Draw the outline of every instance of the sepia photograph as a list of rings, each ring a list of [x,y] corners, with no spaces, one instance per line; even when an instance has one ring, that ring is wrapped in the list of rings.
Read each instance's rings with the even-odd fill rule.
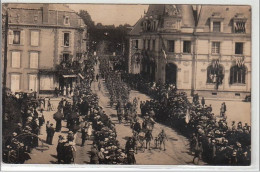
[[[85,3],[75,4],[53,3],[2,3],[2,164],[46,164],[147,165],[228,166],[250,166],[252,162],[251,151],[251,112],[252,52],[252,17],[250,5],[192,4],[175,4],[170,4],[97,4]]]

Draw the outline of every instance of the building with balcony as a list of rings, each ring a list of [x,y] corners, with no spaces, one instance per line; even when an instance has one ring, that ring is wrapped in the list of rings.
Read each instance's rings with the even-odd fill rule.
[[[56,88],[72,88],[75,82],[73,76],[77,75],[75,71],[66,70],[67,67],[78,64],[84,57],[86,50],[86,26],[81,18],[72,10],[68,7],[62,4],[8,4],[7,8],[8,12],[8,36],[7,87],[11,89],[12,92],[23,91],[36,91],[40,94],[52,94]]]
[[[251,10],[250,6],[233,6],[211,5],[150,5],[146,14],[138,21],[129,34],[129,73],[140,73],[148,77],[152,81],[175,84],[178,89],[185,91],[191,95],[195,92],[206,97],[216,97],[243,98],[251,92]]]

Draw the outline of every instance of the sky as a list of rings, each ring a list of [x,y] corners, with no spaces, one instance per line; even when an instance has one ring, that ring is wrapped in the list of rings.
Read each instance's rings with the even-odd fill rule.
[[[90,14],[92,19],[95,23],[95,24],[100,23],[104,25],[113,25],[117,26],[121,24],[128,24],[133,25],[144,15],[144,11],[147,11],[148,7],[148,5],[111,5],[83,4],[69,4],[68,6],[73,10],[77,12],[81,10],[86,10]]]

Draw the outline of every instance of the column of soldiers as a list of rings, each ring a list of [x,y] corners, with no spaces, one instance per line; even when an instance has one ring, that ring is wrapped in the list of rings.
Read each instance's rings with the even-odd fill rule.
[[[190,138],[190,148],[193,155],[194,153],[194,162],[198,163],[199,160],[202,159],[210,164],[217,165],[250,165],[251,159],[251,127],[246,123],[243,126],[241,121],[237,124],[233,121],[231,126],[227,125],[226,117],[225,113],[227,108],[224,102],[221,106],[219,119],[214,113],[213,114],[211,105],[207,106],[203,97],[200,104],[198,93],[194,95],[192,103],[189,103],[186,92],[178,92],[174,85],[163,85],[159,83],[147,83],[144,79],[137,75],[128,75],[124,78],[133,88],[143,90],[146,94],[150,94],[153,99],[145,102],[141,102],[140,107],[142,116],[145,116],[146,112],[153,110],[155,113],[155,120],[178,130],[183,134]],[[136,76],[138,80],[134,80]]]
[[[59,105],[61,111],[64,115],[64,119],[66,119],[68,127],[70,131],[67,137],[60,136],[57,148],[58,162],[61,163],[69,163],[73,162],[73,151],[68,147],[63,147],[66,146],[73,145],[73,138],[74,134],[80,131],[81,133],[82,142],[81,146],[84,146],[86,140],[93,140],[93,146],[92,144],[90,155],[91,155],[90,162],[92,164],[122,164],[131,163],[130,155],[127,155],[121,147],[117,139],[116,140],[117,134],[115,128],[115,124],[111,120],[105,113],[102,107],[98,106],[98,99],[97,95],[92,93],[91,88],[89,84],[93,79],[82,81],[79,85],[75,87],[73,102],[71,105],[67,100],[62,100]],[[56,119],[59,119],[59,112],[55,116]],[[56,127],[60,125],[58,120],[57,123]]]
[[[129,98],[129,94],[130,90],[126,84],[121,80],[121,73],[116,71],[111,70],[108,63],[107,64],[107,60],[105,59],[100,58],[100,70],[101,76],[105,79],[106,83],[106,88],[107,88],[110,95],[110,104],[111,108],[116,102],[117,104],[117,100],[120,100],[125,104]]]

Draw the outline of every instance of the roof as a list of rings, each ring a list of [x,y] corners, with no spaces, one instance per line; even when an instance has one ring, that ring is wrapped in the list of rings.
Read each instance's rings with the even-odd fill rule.
[[[164,5],[159,4],[155,5],[149,5],[148,10],[146,14],[146,16],[156,15],[161,16],[163,17],[165,13],[165,9],[168,8],[177,8],[180,13],[181,13],[182,19],[182,24],[185,26],[194,27],[195,25],[194,17],[193,14],[193,10],[191,5]],[[130,31],[129,35],[140,35],[140,33],[142,30],[142,23],[145,19],[145,17],[141,18],[140,18],[134,26],[132,30]]]
[[[229,26],[230,25],[230,21],[238,14],[241,14],[248,19],[247,25],[250,26],[251,26],[251,7],[249,6],[230,6],[224,5],[226,6],[218,5],[202,5],[199,17],[198,23],[198,27],[202,27],[206,25],[208,25],[208,21],[210,17],[212,17],[213,12],[219,16],[219,18],[223,18],[223,23],[225,26]],[[225,31],[225,28],[224,29]]]
[[[142,30],[142,26],[141,25],[144,20],[144,18],[140,18],[133,27],[133,28],[129,33],[129,35],[140,35],[140,33]]]
[[[39,3],[35,4],[29,3],[9,3],[8,6],[8,8],[13,8],[26,9],[31,10],[29,9],[41,10],[44,5],[48,5],[47,4],[43,4]],[[74,12],[75,12],[66,5],[64,4],[53,4],[49,3],[48,6],[49,10],[57,11]]]
[[[155,5],[149,5],[148,10],[146,14],[149,15],[163,15],[165,7],[165,5],[157,4]]]

